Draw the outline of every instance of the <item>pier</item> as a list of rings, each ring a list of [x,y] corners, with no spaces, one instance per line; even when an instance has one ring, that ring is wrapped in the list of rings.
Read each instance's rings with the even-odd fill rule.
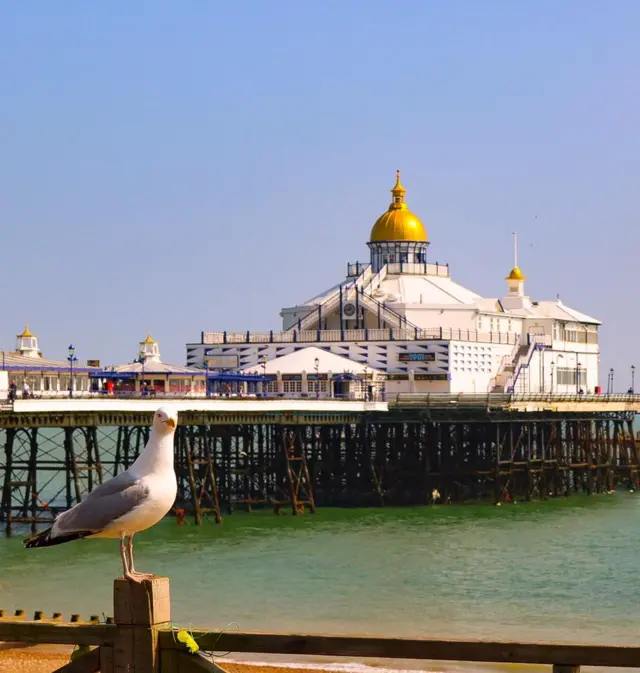
[[[179,490],[174,512],[179,522],[188,512],[199,524],[207,515],[218,522],[235,511],[264,507],[299,515],[326,506],[366,506],[440,504],[478,500],[509,503],[518,499],[541,499],[579,493],[611,492],[617,485],[637,488],[640,464],[633,431],[633,419],[640,410],[640,395],[399,394],[382,402],[306,398],[230,398],[152,399],[146,398],[20,399],[0,409],[1,479],[0,521],[9,536],[21,525],[33,530],[50,523],[56,514],[83,499],[94,486],[127,468],[135,460],[147,440],[152,413],[162,404],[171,404],[179,413],[175,455]]]

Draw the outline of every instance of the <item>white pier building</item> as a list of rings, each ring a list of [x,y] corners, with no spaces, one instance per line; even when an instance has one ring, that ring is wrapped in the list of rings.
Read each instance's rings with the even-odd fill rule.
[[[519,393],[599,393],[599,368],[598,321],[555,300],[534,300],[526,294],[526,277],[517,265],[517,252],[502,295],[485,298],[453,281],[449,266],[430,262],[428,234],[420,219],[408,209],[399,171],[388,209],[375,221],[369,238],[370,262],[348,264],[346,278],[305,302],[281,309],[282,330],[259,333],[203,332],[199,343],[187,343],[187,365],[215,370],[247,369],[312,345],[387,374],[386,392],[452,393],[514,392]]]

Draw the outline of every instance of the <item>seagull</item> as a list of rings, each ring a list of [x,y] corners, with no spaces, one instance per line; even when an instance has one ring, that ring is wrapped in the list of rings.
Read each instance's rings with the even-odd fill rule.
[[[24,544],[27,548],[51,546],[83,538],[120,538],[120,552],[125,578],[136,583],[152,578],[154,574],[137,572],[134,567],[133,554],[133,535],[154,525],[166,515],[174,503],[177,491],[177,483],[174,467],[174,435],[177,424],[177,414],[162,407],[155,412],[150,437],[142,453],[127,470],[100,485],[88,494],[87,498],[58,516],[50,528],[24,540]]]

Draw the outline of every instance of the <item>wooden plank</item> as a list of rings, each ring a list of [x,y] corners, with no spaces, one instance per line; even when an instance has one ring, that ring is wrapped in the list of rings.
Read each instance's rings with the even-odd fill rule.
[[[89,652],[57,669],[52,673],[99,673],[100,669],[100,656],[99,649],[95,648]]]
[[[178,652],[178,673],[226,673],[226,671],[199,653],[191,654],[184,652]]]
[[[102,646],[99,648],[100,658],[100,673],[114,673],[114,648],[109,646]]]
[[[53,644],[63,644],[92,645],[113,644],[116,634],[116,629],[115,625],[91,624],[63,624],[51,622],[36,622],[21,621],[17,622],[0,622],[0,641]]]
[[[180,673],[179,668],[179,652],[175,650],[161,650],[160,655],[161,669],[162,673]]]
[[[640,667],[640,647],[630,646],[590,645],[555,643],[490,642],[476,641],[412,639],[296,634],[282,634],[247,632],[213,633],[195,630],[192,634],[202,651],[340,656],[349,657],[373,657],[378,658],[537,664],[571,666],[585,665],[609,667]],[[160,646],[164,649],[179,649],[183,645],[175,640],[171,630],[163,630],[160,634]]]

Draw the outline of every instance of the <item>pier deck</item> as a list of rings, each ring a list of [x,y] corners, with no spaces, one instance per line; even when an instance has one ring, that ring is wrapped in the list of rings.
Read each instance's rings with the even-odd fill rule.
[[[81,500],[96,485],[129,467],[147,441],[152,414],[162,404],[170,404],[180,411],[175,450],[178,481],[177,515],[191,511],[198,523],[209,514],[218,521],[235,510],[269,506],[278,513],[287,507],[294,514],[315,510],[315,506],[361,506],[410,505],[489,499],[496,502],[611,491],[617,485],[637,489],[640,464],[632,423],[640,408],[640,396],[481,395],[399,395],[384,402],[306,398],[258,399],[254,398],[130,399],[124,398],[20,399],[0,411],[0,480],[2,487],[0,518],[8,535],[21,524],[36,528],[51,521],[55,514]]]

